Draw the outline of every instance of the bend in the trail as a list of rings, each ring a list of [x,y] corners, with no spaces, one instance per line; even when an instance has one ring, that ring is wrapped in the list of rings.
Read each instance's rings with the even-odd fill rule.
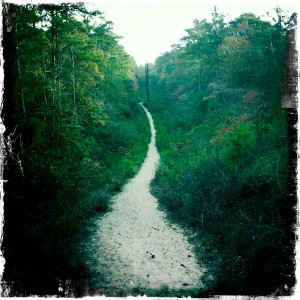
[[[84,245],[84,251],[87,265],[90,272],[93,276],[93,284],[95,289],[99,291],[125,290],[129,291],[134,288],[142,290],[158,290],[162,289],[177,290],[187,290],[198,289],[202,287],[201,278],[205,270],[200,268],[193,252],[193,246],[189,244],[186,236],[182,229],[175,225],[171,225],[167,220],[164,212],[159,210],[157,200],[149,191],[149,186],[155,175],[159,160],[159,155],[155,143],[155,129],[152,117],[148,110],[141,104],[147,115],[151,129],[151,139],[148,149],[147,157],[137,175],[125,185],[122,192],[113,198],[112,210],[94,221],[93,231]]]

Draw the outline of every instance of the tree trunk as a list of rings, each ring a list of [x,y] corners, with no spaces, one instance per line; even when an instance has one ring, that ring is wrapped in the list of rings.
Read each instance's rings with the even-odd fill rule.
[[[76,125],[78,122],[77,115],[77,111],[76,94],[75,77],[75,59],[73,51],[71,46],[68,48],[70,49],[70,53],[72,64],[72,92],[73,96],[74,110],[74,114]]]
[[[22,79],[22,75],[20,63],[19,55],[18,38],[16,38],[16,44],[17,62],[17,67],[18,71],[19,79]],[[24,95],[24,91],[23,86],[21,86],[20,93],[21,99],[21,103],[23,116],[25,119],[26,115],[26,111]],[[16,34],[18,30],[16,23]]]

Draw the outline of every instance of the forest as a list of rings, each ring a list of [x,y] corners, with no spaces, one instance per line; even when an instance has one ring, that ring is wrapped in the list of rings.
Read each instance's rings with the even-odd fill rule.
[[[105,19],[102,11],[88,11],[84,4],[25,5],[3,4],[3,24],[4,90],[1,117],[6,128],[3,138],[4,217],[2,251],[5,261],[2,283],[2,296],[61,295],[58,286],[70,285],[76,295],[83,296],[89,288],[90,276],[83,258],[75,246],[84,234],[87,221],[95,215],[106,215],[111,209],[111,198],[122,190],[123,185],[138,172],[146,156],[150,135],[148,121],[139,103],[143,101],[153,116],[160,159],[155,178],[151,184],[151,192],[158,200],[159,209],[165,212],[169,220],[197,236],[190,241],[200,246],[195,253],[198,260],[204,261],[209,271],[203,277],[204,287],[196,292],[197,297],[212,295],[291,295],[295,284],[295,263],[294,258],[296,213],[295,152],[297,109],[282,107],[282,97],[285,87],[287,63],[287,46],[289,34],[296,26],[296,15],[288,16],[277,6],[275,16],[265,20],[251,13],[245,13],[230,22],[215,8],[210,18],[203,20],[196,19],[179,42],[149,65],[149,76],[145,76],[145,68],[137,64],[120,43],[121,38],[114,33],[112,22]],[[146,86],[147,80],[151,98],[147,103]]]
[[[291,263],[293,240],[292,224],[295,220],[291,209],[296,204],[288,194],[293,164],[291,158],[291,129],[286,124],[293,124],[292,115],[281,107],[281,98],[283,89],[287,31],[287,20],[279,9],[274,24],[262,20],[250,13],[246,13],[228,24],[224,23],[224,16],[215,9],[211,22],[195,20],[193,28],[188,29],[180,44],[174,45],[172,50],[157,59],[152,69],[152,109],[158,128],[158,145],[162,161],[152,188],[171,218],[191,227],[205,235],[205,244],[208,249],[208,259],[214,259],[214,267],[219,279],[214,291],[222,292],[254,294],[259,291],[265,295],[277,289],[284,289],[281,285],[292,281],[293,267]]]

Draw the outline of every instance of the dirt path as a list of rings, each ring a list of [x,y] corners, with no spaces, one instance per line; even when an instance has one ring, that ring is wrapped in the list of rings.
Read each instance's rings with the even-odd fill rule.
[[[159,156],[155,144],[155,130],[152,118],[147,109],[142,104],[150,123],[152,136],[147,156],[138,174],[124,186],[123,191],[113,198],[112,211],[95,220],[95,229],[88,242],[85,251],[88,258],[86,262],[90,271],[94,276],[94,286],[116,289],[127,289],[138,288],[150,290],[170,289],[172,290],[201,288],[201,277],[204,271],[197,264],[193,250],[182,230],[178,226],[172,225],[167,221],[164,213],[158,209],[157,199],[152,196],[149,191],[149,185],[155,174],[159,160]]]

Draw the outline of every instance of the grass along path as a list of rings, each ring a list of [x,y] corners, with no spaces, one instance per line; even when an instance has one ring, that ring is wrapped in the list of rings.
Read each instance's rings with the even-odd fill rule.
[[[193,250],[193,246],[189,244],[186,235],[179,226],[170,224],[166,217],[165,213],[159,210],[157,200],[149,191],[149,186],[155,174],[159,161],[159,155],[155,143],[155,137],[156,133],[152,117],[148,110],[141,104],[146,113],[150,123],[151,131],[151,141],[149,145],[147,156],[138,174],[125,185],[121,193],[113,198],[111,211],[102,216],[95,218],[91,233],[83,245],[87,266],[93,278],[92,287],[99,294],[107,291],[110,295],[113,291],[117,293],[121,291],[128,293],[132,291],[170,290],[174,291],[199,289],[202,287],[201,278],[205,270],[198,266]]]

